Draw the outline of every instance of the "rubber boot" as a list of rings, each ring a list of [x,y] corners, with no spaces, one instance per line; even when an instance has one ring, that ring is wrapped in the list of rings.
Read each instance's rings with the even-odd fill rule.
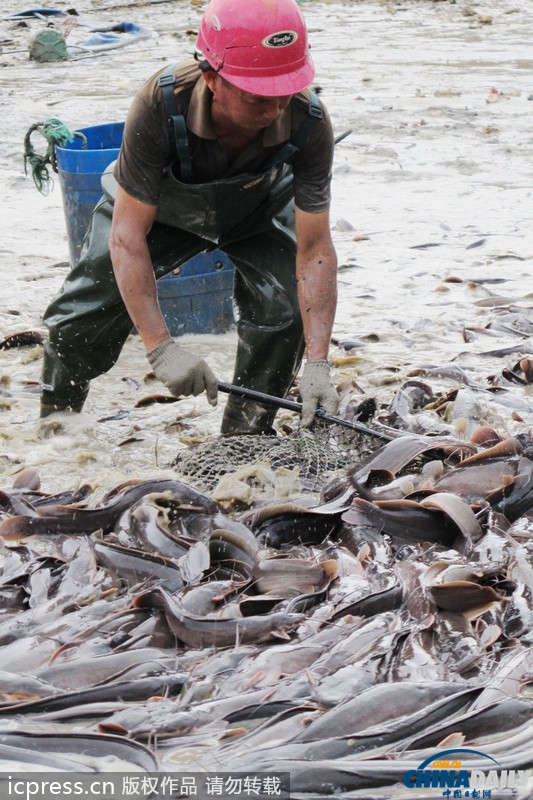
[[[61,406],[57,404],[44,404],[41,399],[40,408],[40,418],[44,418],[54,413],[59,412],[81,413],[84,404],[82,401],[78,404],[72,404],[68,406]]]
[[[295,270],[295,241],[290,227],[285,232],[270,222],[270,227],[257,235],[228,247],[227,252],[236,267],[235,300],[239,312],[238,343],[233,380],[234,384],[283,398],[292,385],[299,369],[304,350],[303,327],[299,308]],[[271,433],[278,407],[262,406],[256,402],[230,395],[226,404],[221,427],[222,433]]]
[[[72,373],[68,370],[48,340],[44,343],[43,362],[40,385],[41,393],[40,418],[45,417],[52,413],[59,411],[66,411],[81,412],[89,390],[89,381],[83,381],[78,383],[72,379]]]
[[[271,406],[267,407],[240,397],[230,395],[225,406],[221,428],[221,434],[248,434],[277,435],[273,426],[274,421],[278,408]]]

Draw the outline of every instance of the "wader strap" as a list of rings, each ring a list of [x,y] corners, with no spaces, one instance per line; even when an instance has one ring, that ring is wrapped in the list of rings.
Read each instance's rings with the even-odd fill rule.
[[[291,140],[275,153],[271,157],[263,167],[265,169],[282,162],[289,162],[299,151],[311,132],[318,120],[323,118],[324,114],[316,95],[312,90],[309,90],[308,116],[294,135]]]
[[[181,178],[184,183],[193,183],[192,165],[188,145],[186,125],[183,115],[179,113],[174,92],[174,86],[175,80],[174,73],[175,65],[170,65],[160,77],[157,84],[162,88],[163,98],[167,115],[167,120],[170,144],[179,161]]]
[[[291,141],[299,150],[304,142],[305,142],[318,119],[323,119],[324,113],[316,95],[312,90],[309,90],[310,97],[308,107],[308,115],[305,121],[300,127]]]
[[[192,166],[188,145],[186,126],[184,116],[179,113],[174,92],[175,74],[174,76],[175,64],[169,66],[159,78],[158,85],[162,88],[163,98],[167,115],[170,144],[179,160],[181,178],[184,183],[193,183]],[[317,97],[313,91],[309,89],[309,100],[307,117],[290,141],[283,146],[261,167],[262,171],[282,162],[289,162],[299,151],[311,132],[318,120],[323,118],[324,114]]]

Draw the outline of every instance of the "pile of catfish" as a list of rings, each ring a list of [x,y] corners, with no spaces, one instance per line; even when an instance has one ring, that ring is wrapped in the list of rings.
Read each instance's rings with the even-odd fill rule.
[[[469,437],[396,430],[387,443],[334,478],[317,498],[265,504],[232,514],[181,480],[155,478],[121,485],[97,500],[89,485],[54,497],[41,492],[37,473],[26,469],[0,496],[0,770],[35,768],[72,771],[104,771],[116,766],[151,771],[290,771],[292,797],[405,797],[402,776],[441,749],[468,748],[478,752],[461,758],[467,768],[487,768],[481,752],[496,759],[502,770],[533,769],[533,444],[527,433],[504,437],[480,423]]]

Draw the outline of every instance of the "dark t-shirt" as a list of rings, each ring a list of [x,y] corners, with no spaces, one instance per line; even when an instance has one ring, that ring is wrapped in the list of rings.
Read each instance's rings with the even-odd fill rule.
[[[231,163],[212,129],[210,117],[211,94],[196,61],[177,65],[175,91],[179,111],[185,116],[194,183],[204,183],[245,173],[257,172],[268,156],[289,141],[308,116],[309,95],[307,91],[296,94],[275,122],[263,130],[255,140]],[[114,176],[121,187],[130,195],[144,203],[157,206],[164,170],[173,160],[174,154],[170,144],[165,107],[161,88],[157,85],[162,70],[149,79],[135,97],[127,117],[121,150],[114,169]],[[326,210],[330,203],[330,186],[334,143],[331,125],[327,112],[323,107],[324,116],[316,122],[300,150],[291,162],[294,179],[295,205],[303,211],[314,213]]]

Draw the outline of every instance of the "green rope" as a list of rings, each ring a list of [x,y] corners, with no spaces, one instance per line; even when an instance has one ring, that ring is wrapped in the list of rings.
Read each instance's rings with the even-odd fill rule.
[[[82,147],[86,147],[86,137],[79,132],[71,133],[59,119],[50,118],[44,122],[36,123],[29,128],[24,139],[24,161],[25,173],[28,174],[28,169],[31,169],[32,178],[37,188],[41,193],[48,194],[52,184],[51,177],[48,170],[48,164],[57,174],[58,171],[55,146],[64,147],[66,143],[73,141],[75,136],[81,137],[83,141]],[[48,143],[44,156],[36,152],[31,141],[31,136],[35,131],[39,132]]]

